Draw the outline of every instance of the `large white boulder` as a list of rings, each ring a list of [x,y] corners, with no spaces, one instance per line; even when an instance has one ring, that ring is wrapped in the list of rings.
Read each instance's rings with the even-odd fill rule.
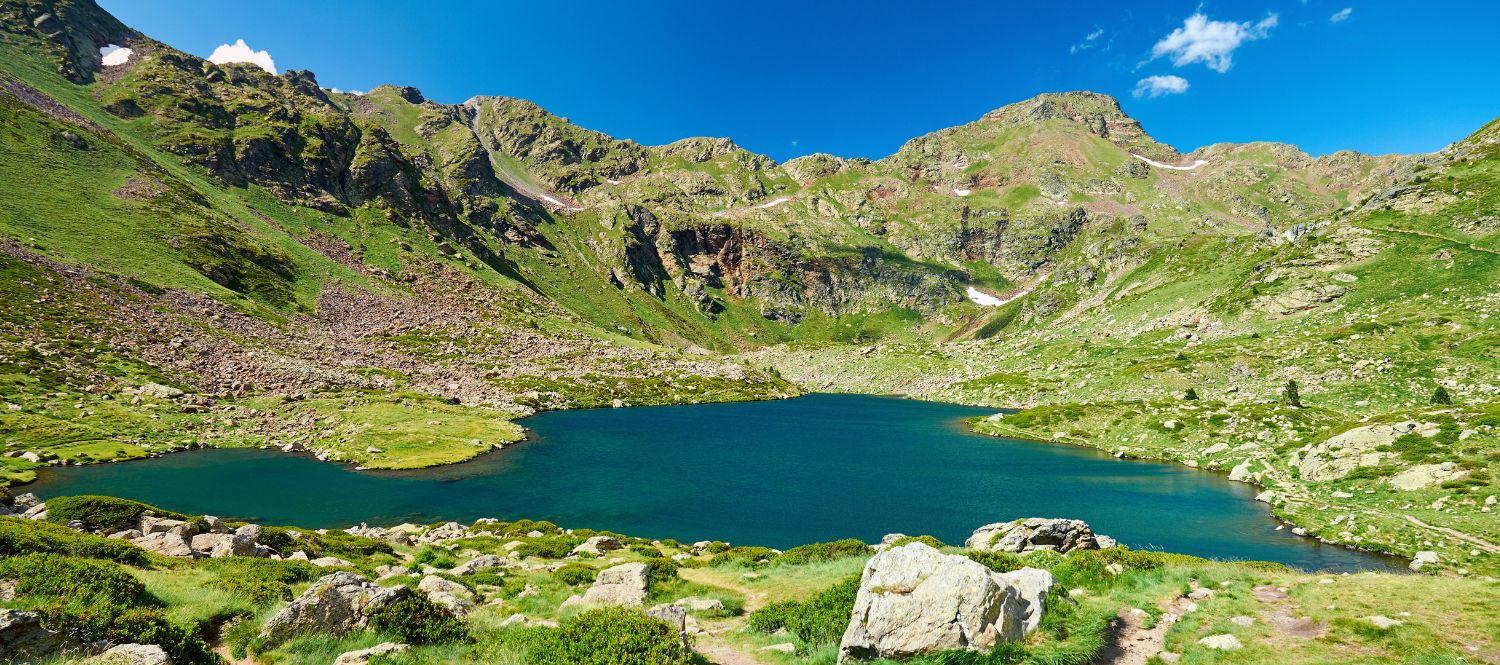
[[[642,607],[647,596],[648,576],[648,567],[642,563],[634,562],[615,566],[603,570],[598,573],[594,582],[582,598],[582,602],[589,605],[613,605],[633,607]]]
[[[380,587],[360,575],[349,572],[337,572],[318,579],[286,607],[268,620],[263,626],[260,635],[266,639],[268,647],[273,647],[297,635],[318,633],[341,635],[366,627],[371,616],[410,593],[406,587]]]
[[[924,543],[916,542],[875,554],[865,565],[850,624],[840,641],[839,663],[857,659],[904,658],[945,650],[989,651],[998,641],[1020,639],[1030,627],[1039,624],[1045,608],[1041,603],[1035,606],[1024,595],[1038,597],[1037,590],[1047,581],[1031,571],[1011,577],[996,573],[964,556],[946,555]]]
[[[172,665],[172,660],[162,647],[152,644],[123,644],[112,647],[98,656],[86,660],[87,665]]]

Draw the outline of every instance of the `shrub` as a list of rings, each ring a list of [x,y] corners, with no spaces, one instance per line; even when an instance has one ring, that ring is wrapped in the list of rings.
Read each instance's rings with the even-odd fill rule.
[[[560,559],[565,557],[582,541],[578,539],[547,536],[549,537],[533,538],[526,541],[515,550],[523,557],[533,557],[552,559]]]
[[[570,563],[553,572],[553,577],[562,583],[572,586],[591,583],[596,579],[597,571],[593,567],[576,563]]]
[[[0,557],[34,553],[60,554],[87,558],[104,559],[135,566],[149,566],[153,559],[146,551],[126,541],[72,531],[63,525],[9,517],[0,517]]]
[[[35,553],[22,556],[0,559],[0,579],[17,581],[16,593],[23,595],[86,599],[132,605],[145,595],[145,586],[116,563],[49,554]]]
[[[1288,380],[1284,387],[1282,395],[1284,403],[1290,406],[1298,408],[1302,408],[1302,403],[1300,399],[1300,394],[1298,384],[1295,380]]]
[[[1452,399],[1450,394],[1446,387],[1439,385],[1434,391],[1431,397],[1431,403],[1435,405],[1452,405]]]
[[[265,605],[278,601],[286,601],[294,598],[293,584],[314,579],[322,574],[322,569],[306,562],[236,557],[206,560],[200,565],[219,574],[216,578],[208,582],[205,586],[222,590],[245,598],[257,605]]]
[[[940,549],[947,546],[936,538],[929,535],[923,535],[921,536],[908,536],[898,539],[891,544],[891,547],[900,547],[915,542],[920,542],[936,549]]]
[[[734,563],[742,563],[752,565],[758,565],[762,560],[769,561],[778,556],[776,552],[769,548],[754,546],[752,547],[728,547],[716,553],[710,560],[709,565],[716,566]],[[708,550],[713,551],[712,545]]]
[[[1198,393],[1196,392],[1195,388],[1189,387],[1184,393],[1184,400],[1195,401],[1199,399]]]
[[[388,606],[370,619],[370,627],[377,632],[397,637],[403,642],[415,645],[451,643],[469,641],[468,627],[449,610],[431,601],[421,594],[412,593]]]
[[[660,558],[665,555],[657,548],[649,544],[634,544],[629,547],[631,551],[648,558]]]
[[[760,632],[771,633],[783,628],[795,635],[806,644],[813,647],[837,642],[848,627],[860,582],[859,576],[852,576],[802,601],[783,601],[770,604],[757,610],[750,615],[747,622],[750,628]]]
[[[643,561],[647,568],[647,578],[648,588],[674,580],[678,578],[679,565],[675,561],[665,558],[654,558]]]
[[[190,630],[170,623],[162,609],[151,607],[133,607],[107,602],[74,602],[39,606],[35,609],[41,614],[43,627],[65,633],[82,642],[98,642],[154,644],[161,646],[177,665],[217,665],[222,661],[211,650],[208,644]]]
[[[412,565],[412,570],[420,570],[422,566],[429,565],[436,568],[447,570],[456,566],[457,562],[452,553],[446,550],[428,547],[422,549],[415,555]]]
[[[773,562],[784,564],[799,565],[814,562],[829,561],[852,556],[870,556],[873,552],[873,548],[858,539],[845,539],[831,542],[809,544],[793,548],[776,557]]]
[[[322,533],[279,527],[264,527],[258,542],[278,552],[287,553],[303,550],[311,557],[333,556],[353,560],[361,559],[378,554],[391,554],[395,551],[389,543],[377,539],[352,535],[340,530],[332,530]]]
[[[533,531],[541,532],[545,535],[557,536],[562,535],[563,530],[553,523],[545,521],[519,520],[514,522],[494,522],[476,523],[470,530],[475,531],[487,531],[500,536],[513,537],[522,537]]]
[[[109,533],[134,528],[142,514],[149,511],[160,517],[182,520],[193,520],[190,516],[160,509],[137,501],[105,496],[82,495],[53,498],[47,501],[47,521],[64,524],[78,520],[88,529]]]
[[[972,560],[981,564],[994,571],[1003,573],[1017,570],[1028,565],[1020,556],[1008,552],[978,551],[970,550],[965,555]]]
[[[508,632],[504,638],[526,648],[528,665],[617,665],[627,663],[649,663],[653,665],[688,665],[691,661],[689,652],[682,644],[676,628],[664,621],[624,608],[613,607],[590,610],[566,620],[557,628],[527,628]]]

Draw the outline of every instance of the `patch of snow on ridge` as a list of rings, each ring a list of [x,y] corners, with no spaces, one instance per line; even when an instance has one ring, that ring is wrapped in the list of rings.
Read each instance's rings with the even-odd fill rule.
[[[967,287],[966,294],[970,300],[983,307],[999,307],[1005,305],[1029,294],[1046,281],[1049,275],[1043,275],[1036,283],[1006,298],[997,297],[979,290],[971,286]]]
[[[1210,163],[1206,160],[1196,160],[1191,166],[1184,166],[1168,165],[1131,152],[1131,155],[1155,167],[1173,170],[1186,171],[1190,171]]]
[[[99,48],[99,51],[103,66],[116,66],[126,64],[134,53],[132,49],[113,44]]]
[[[788,197],[779,197],[767,203],[754,206],[755,209],[769,209],[788,202],[792,199]]]
[[[977,304],[988,307],[998,307],[1006,302],[1001,299],[977,289],[972,286],[968,286],[966,293],[968,298]]]

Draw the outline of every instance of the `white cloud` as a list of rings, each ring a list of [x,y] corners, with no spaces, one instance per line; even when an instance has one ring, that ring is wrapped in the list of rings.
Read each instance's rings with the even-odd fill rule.
[[[1174,66],[1180,67],[1200,61],[1213,70],[1223,73],[1231,67],[1233,51],[1246,42],[1264,38],[1279,22],[1278,14],[1270,13],[1258,22],[1236,22],[1211,20],[1201,13],[1188,17],[1183,25],[1155,44],[1152,49],[1152,60],[1166,56],[1172,56]]]
[[[1352,8],[1347,8],[1347,7],[1330,16],[1330,21],[1334,23],[1339,23],[1348,19],[1352,13]]]
[[[208,60],[216,64],[235,63],[251,63],[274,75],[278,73],[274,61],[267,51],[254,51],[247,45],[243,39],[239,39],[233,44],[223,44],[215,48]]]
[[[1173,75],[1154,75],[1141,79],[1137,84],[1132,94],[1136,98],[1146,97],[1154,98],[1166,95],[1184,93],[1189,87],[1189,82],[1184,78]]]
[[[1069,50],[1070,55],[1075,54],[1080,51],[1091,49],[1097,45],[1097,41],[1105,32],[1103,28],[1098,28],[1086,35],[1081,43],[1072,45]]]

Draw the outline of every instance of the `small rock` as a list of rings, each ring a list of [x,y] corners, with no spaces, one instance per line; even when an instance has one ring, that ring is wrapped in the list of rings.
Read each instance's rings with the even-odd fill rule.
[[[1238,650],[1243,646],[1236,636],[1229,634],[1218,634],[1205,637],[1199,640],[1199,644],[1208,648],[1218,650],[1225,651]]]
[[[340,655],[333,661],[333,665],[367,665],[373,658],[401,652],[409,649],[408,645],[399,643],[385,642],[369,648],[355,651],[346,652]]]

